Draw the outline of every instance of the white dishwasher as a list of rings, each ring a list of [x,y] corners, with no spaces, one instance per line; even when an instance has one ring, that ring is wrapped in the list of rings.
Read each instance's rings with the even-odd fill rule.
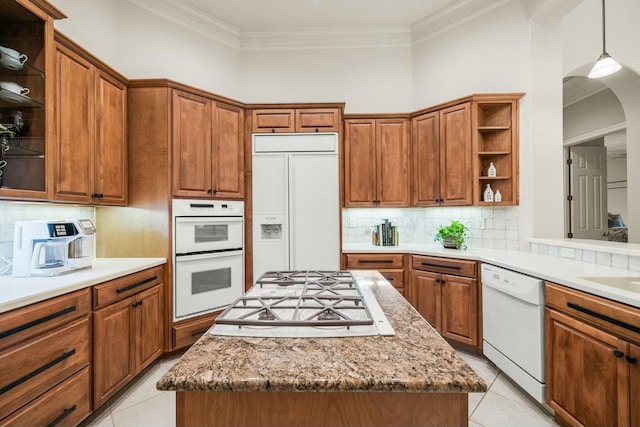
[[[544,404],[545,396],[544,310],[544,282],[540,279],[487,264],[482,264],[481,271],[482,290],[483,342],[483,354],[537,401]]]

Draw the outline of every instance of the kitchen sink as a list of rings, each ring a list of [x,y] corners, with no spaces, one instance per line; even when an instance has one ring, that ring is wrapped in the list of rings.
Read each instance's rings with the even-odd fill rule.
[[[608,286],[611,286],[616,288],[633,292],[640,293],[640,277],[622,276],[588,276],[586,277],[579,277],[582,279],[594,282]]]

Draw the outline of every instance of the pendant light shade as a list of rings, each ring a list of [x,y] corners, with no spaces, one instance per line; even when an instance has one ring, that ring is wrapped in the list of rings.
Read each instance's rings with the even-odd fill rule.
[[[602,0],[602,29],[603,47],[603,51],[596,63],[588,75],[589,78],[601,78],[612,74],[618,71],[622,68],[620,64],[613,59],[606,50],[605,14],[605,0]]]

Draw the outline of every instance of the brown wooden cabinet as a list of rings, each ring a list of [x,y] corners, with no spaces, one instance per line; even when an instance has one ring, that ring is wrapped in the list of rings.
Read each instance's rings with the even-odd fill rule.
[[[638,418],[640,397],[639,354],[640,333],[637,328],[640,323],[640,310],[615,302],[547,282],[545,318],[546,334],[546,364],[547,402],[554,411],[560,423],[570,425],[639,426],[640,422]]]
[[[173,118],[172,151],[173,155],[172,174],[173,196],[200,197],[243,198],[244,194],[244,112],[240,108],[213,101],[208,98],[186,92],[174,90],[172,96]]]
[[[213,324],[219,312],[182,321],[172,327],[172,333],[173,349],[185,348],[197,341]]]
[[[412,119],[413,169],[413,206],[423,206],[454,205],[459,206],[472,204],[472,163],[471,140],[471,104],[467,102],[440,110],[420,115]]]
[[[405,298],[409,299],[409,290],[405,285],[405,279],[404,254],[353,254],[349,253],[344,255],[346,269],[353,270],[376,270],[382,274]]]
[[[11,128],[11,131],[19,131],[6,141],[6,146],[0,148],[0,158],[6,161],[0,177],[0,199],[22,199],[45,200],[51,197],[54,140],[52,107],[53,103],[53,40],[54,20],[67,17],[51,4],[40,1],[7,1],[0,2],[0,45],[13,49],[22,54],[26,54],[28,58],[21,68],[17,70],[9,69],[0,64],[0,80],[13,82],[30,90],[27,96],[21,96],[0,88],[0,113],[3,124],[14,124],[21,121],[16,119],[16,110],[21,113],[24,126],[19,129]]]
[[[416,255],[412,255],[411,284],[411,300],[416,309],[442,336],[448,340],[475,348],[481,348],[481,318],[480,313],[481,301],[477,276],[477,262],[475,261]]]
[[[93,287],[94,304],[93,350],[93,400],[94,408],[98,408],[145,368],[161,355],[163,350],[163,267],[157,267],[104,283]]]
[[[341,109],[337,108],[269,108],[267,109],[254,109],[252,113],[253,133],[308,132],[339,132],[341,117]]]
[[[88,373],[90,357],[90,292],[86,289],[0,314],[0,390],[0,425],[47,425],[66,418],[65,425],[76,425],[90,413],[90,394]],[[70,390],[68,394],[60,395],[58,390]]]
[[[474,205],[517,205],[519,201],[519,157],[518,153],[519,141],[519,100],[524,94],[506,94],[502,95],[476,95],[472,106],[472,132],[474,164],[473,168],[474,184]],[[482,195],[489,184],[494,192],[500,191],[502,202],[485,202]],[[496,177],[489,177],[487,172],[492,162],[496,170]]]
[[[102,69],[103,65],[96,65],[97,61],[71,41],[56,32],[55,66],[55,99],[56,139],[54,196],[55,200],[112,205],[127,205],[127,186],[126,79],[112,71],[108,73]]]
[[[345,207],[404,207],[409,206],[410,197],[409,166],[410,151],[408,125],[408,120],[404,118],[382,118],[378,119],[368,118],[350,118],[345,120]]]

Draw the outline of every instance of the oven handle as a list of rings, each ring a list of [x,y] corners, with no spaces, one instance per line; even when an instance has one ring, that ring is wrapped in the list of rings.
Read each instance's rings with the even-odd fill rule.
[[[191,254],[176,254],[175,259],[177,263],[182,262],[198,260],[218,258],[232,257],[244,254],[241,248],[237,250],[220,251]]]
[[[229,223],[242,222],[244,217],[240,216],[212,216],[190,217],[182,217],[180,216],[175,218],[177,224],[186,223],[212,223],[210,222],[219,223]]]

